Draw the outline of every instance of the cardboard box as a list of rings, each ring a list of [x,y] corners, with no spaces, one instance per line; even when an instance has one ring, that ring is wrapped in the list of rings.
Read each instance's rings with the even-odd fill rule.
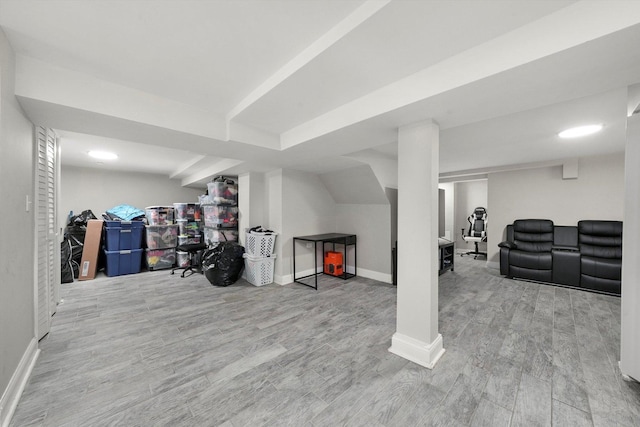
[[[102,220],[89,220],[87,226],[79,272],[78,280],[90,280],[95,278],[97,270],[97,266],[100,247],[103,222]]]

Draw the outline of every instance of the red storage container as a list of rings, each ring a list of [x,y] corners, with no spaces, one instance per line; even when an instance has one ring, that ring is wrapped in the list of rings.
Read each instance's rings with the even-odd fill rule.
[[[343,254],[340,252],[335,252],[329,251],[325,253],[324,268],[324,273],[336,276],[340,276],[343,275]]]

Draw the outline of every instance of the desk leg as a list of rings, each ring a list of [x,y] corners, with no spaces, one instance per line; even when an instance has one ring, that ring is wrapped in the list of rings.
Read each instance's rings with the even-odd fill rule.
[[[296,240],[294,237],[293,242],[293,278],[294,284],[296,281],[296,273],[295,260],[296,244]]]
[[[347,270],[348,260],[346,240],[345,238],[343,246],[344,248],[343,271],[342,277],[344,281],[345,280],[347,279]]]
[[[318,288],[318,284],[317,261],[317,245],[318,241],[314,242],[314,270],[315,286],[315,290],[319,289]]]
[[[357,276],[357,242],[353,244],[354,248],[354,276]]]
[[[322,244],[321,258],[322,264],[322,268],[320,273],[318,274],[324,275],[325,273],[325,258],[326,242],[323,241]]]

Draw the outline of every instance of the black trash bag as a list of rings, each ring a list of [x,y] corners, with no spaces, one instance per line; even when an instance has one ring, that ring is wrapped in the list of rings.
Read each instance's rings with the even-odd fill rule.
[[[73,275],[74,279],[78,278],[79,276],[79,262],[75,261],[76,260],[71,260],[71,264],[73,272]]]
[[[202,256],[202,269],[206,277],[212,285],[225,287],[233,284],[239,279],[244,268],[244,260],[243,255],[245,251],[244,247],[235,242],[219,242],[216,246],[205,251]]]
[[[72,250],[71,249],[71,243],[66,236],[63,241],[60,248],[61,252],[61,283],[70,283],[74,282],[74,274],[73,267],[71,261]]]
[[[91,210],[85,210],[78,215],[70,216],[67,226],[86,226],[88,221],[92,219],[98,219]]]
[[[65,240],[69,240],[71,251],[71,262],[74,275],[74,278],[78,278],[79,272],[79,266],[81,262],[86,231],[86,226],[80,225],[68,225],[65,230]]]

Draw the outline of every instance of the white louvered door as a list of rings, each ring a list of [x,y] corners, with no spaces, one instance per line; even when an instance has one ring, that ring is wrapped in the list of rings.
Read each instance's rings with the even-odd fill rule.
[[[37,126],[35,130],[37,152],[36,179],[37,183],[36,194],[37,253],[37,308],[38,339],[42,338],[49,332],[51,316],[55,313],[58,299],[58,285],[56,264],[58,257],[59,247],[57,243],[56,223],[57,147],[55,135],[52,130]]]

